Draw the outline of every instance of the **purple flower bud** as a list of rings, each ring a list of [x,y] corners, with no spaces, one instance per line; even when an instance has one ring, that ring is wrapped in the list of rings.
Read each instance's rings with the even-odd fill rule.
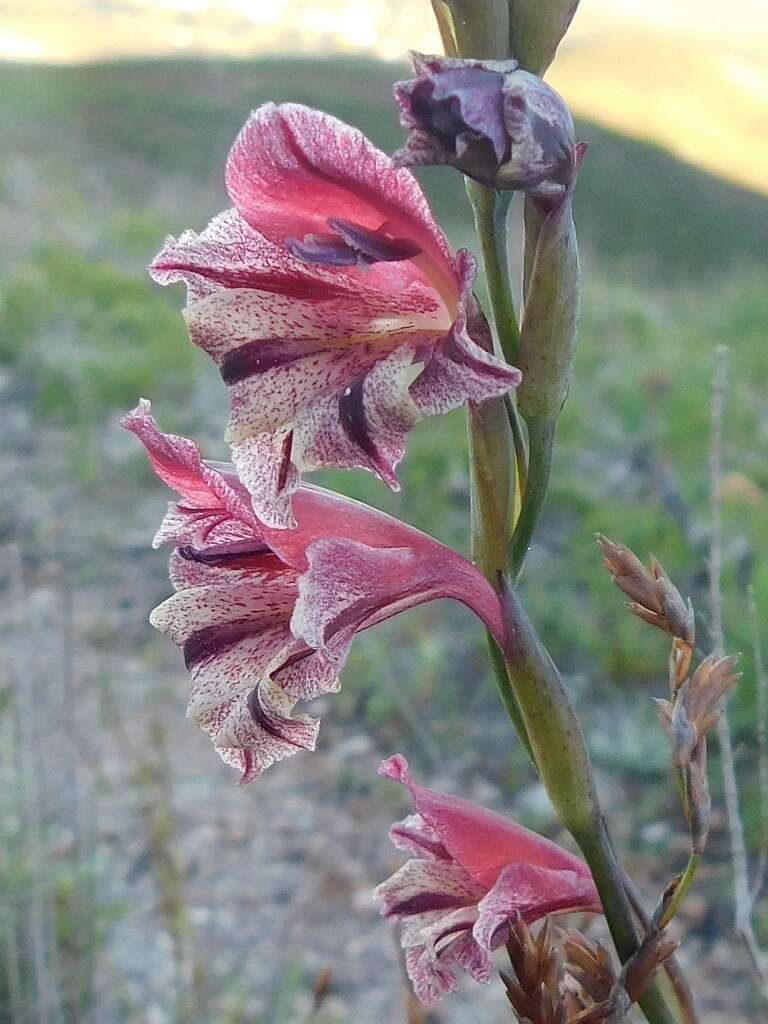
[[[401,166],[449,164],[484,184],[503,189],[521,190],[535,197],[557,202],[573,181],[577,168],[573,120],[564,102],[557,92],[535,75],[520,69],[516,61],[483,61],[410,54],[417,78],[396,84],[394,93],[401,112],[401,122],[410,132],[405,146],[394,155],[394,162]]]

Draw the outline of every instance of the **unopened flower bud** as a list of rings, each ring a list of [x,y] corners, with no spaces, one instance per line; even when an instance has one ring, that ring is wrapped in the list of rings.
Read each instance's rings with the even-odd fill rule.
[[[575,177],[578,162],[571,114],[559,94],[537,76],[520,69],[516,61],[467,60],[411,53],[411,59],[417,78],[395,84],[395,97],[401,112],[401,122],[410,132],[406,145],[392,157],[398,166],[451,165],[481,183],[501,189],[523,191],[536,198],[555,203],[562,199]]]

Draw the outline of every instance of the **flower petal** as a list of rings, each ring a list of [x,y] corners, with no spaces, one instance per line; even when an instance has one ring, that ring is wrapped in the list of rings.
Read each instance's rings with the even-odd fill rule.
[[[461,283],[461,297],[455,321],[448,335],[432,349],[431,357],[427,359],[424,368],[410,388],[410,394],[422,416],[445,413],[470,401],[479,402],[502,395],[519,384],[522,378],[520,371],[496,358],[490,351],[478,344],[477,339],[487,344],[487,326],[479,316],[469,325],[470,315],[476,309],[471,290],[475,279],[476,263],[468,250],[458,250],[456,261]]]
[[[374,898],[381,903],[381,915],[389,917],[404,918],[474,906],[485,892],[456,862],[429,860],[415,858],[408,861],[393,875],[374,890]]]
[[[373,548],[357,541],[329,539],[314,541],[307,549],[309,568],[299,579],[299,595],[291,622],[292,632],[313,648],[345,651],[356,633],[379,623],[400,612],[434,599],[451,598],[461,601],[475,612],[503,644],[503,629],[497,596],[482,574],[457,554],[438,544],[391,548]]]
[[[395,168],[390,158],[372,145],[362,133],[327,114],[300,105],[267,103],[252,113],[233,146],[227,162],[227,190],[242,216],[259,232],[282,245],[290,238],[301,238],[306,234],[327,234],[329,220],[338,219],[376,231],[385,224],[391,234],[415,241],[434,267],[448,279],[452,275],[450,256],[445,238],[435,222],[421,188],[409,172]],[[392,274],[393,264],[380,264],[368,271],[368,275]]]
[[[233,578],[231,582],[211,582],[181,590],[153,611],[150,622],[182,648],[191,679],[191,694],[188,712],[210,736],[223,759],[241,769],[243,782],[258,777],[266,767],[301,749],[313,749],[319,722],[307,716],[293,714],[296,702],[339,687],[326,662],[296,642],[289,630],[289,619],[296,591],[296,573],[286,568],[257,577],[255,569],[232,572],[195,563],[198,572],[214,580]]]
[[[389,832],[389,836],[394,846],[399,850],[411,853],[420,858],[431,860],[449,860],[450,856],[440,840],[438,835],[419,814],[414,814],[393,825]]]
[[[437,833],[448,852],[478,883],[488,889],[494,885],[502,869],[511,864],[525,864],[554,871],[570,872],[592,884],[589,869],[581,860],[549,840],[497,814],[461,798],[438,792],[416,784],[410,777],[407,761],[399,754],[381,763],[379,774],[399,782],[410,791],[417,811]]]
[[[220,472],[205,465],[198,448],[192,441],[174,434],[162,434],[152,416],[150,403],[142,398],[138,406],[121,420],[121,425],[136,435],[145,447],[154,471],[163,482],[181,496],[184,504],[172,506],[152,544],[156,547],[170,540],[188,539],[226,523],[237,526],[236,535],[259,535],[259,524],[254,514],[247,494],[234,477],[226,477]]]
[[[433,961],[425,947],[415,947],[407,950],[405,959],[407,973],[417,996],[424,1005],[430,1005],[438,1001],[447,995],[457,991],[458,983],[455,975],[451,969]]]
[[[548,915],[576,911],[601,912],[601,906],[595,885],[590,878],[570,870],[553,870],[526,863],[509,864],[502,870],[493,887],[478,904],[478,917],[473,929],[474,938],[481,947],[490,952],[508,939],[508,925],[518,913],[528,925]]]
[[[231,407],[228,436],[240,477],[251,492],[255,508],[261,520],[275,526],[288,526],[290,500],[302,468],[357,467],[369,468],[394,486],[394,467],[403,454],[407,432],[420,415],[408,392],[414,355],[419,348],[431,345],[446,330],[445,313],[427,291],[415,286],[395,300],[361,291],[354,297],[318,301],[244,289],[220,290],[188,306],[185,313],[191,340],[212,356],[230,389]]]
[[[271,241],[255,230],[233,208],[215,216],[203,232],[185,231],[177,240],[170,235],[149,268],[151,277],[162,286],[180,281],[186,282],[190,303],[219,290],[245,288],[277,293],[297,299],[316,300],[351,297],[359,290],[360,283],[313,267],[291,255],[288,249]]]

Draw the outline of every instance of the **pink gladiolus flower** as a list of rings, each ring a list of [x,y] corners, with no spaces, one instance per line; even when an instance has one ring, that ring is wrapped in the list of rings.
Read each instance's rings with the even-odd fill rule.
[[[314,748],[319,723],[314,717],[293,713],[297,703],[339,689],[338,676],[355,635],[401,611],[440,597],[454,598],[472,608],[501,644],[504,633],[498,596],[482,575],[466,559],[419,531],[362,504],[318,488],[303,486],[294,495],[295,529],[271,529],[255,516],[248,492],[231,468],[205,464],[196,445],[182,437],[161,433],[151,415],[149,403],[144,401],[122,421],[144,444],[155,472],[182,500],[171,502],[153,544],[173,543],[169,572],[176,593],[153,611],[150,622],[182,648],[192,685],[188,712],[209,735],[223,760],[240,770],[243,783],[257,778],[268,766],[300,750]]]
[[[390,837],[397,848],[413,855],[411,859],[375,891],[375,898],[381,902],[381,914],[399,921],[408,972],[418,998],[426,1005],[457,989],[456,971],[461,967],[477,981],[488,982],[492,966],[491,952],[507,940],[509,923],[518,913],[529,924],[547,915],[576,911],[601,912],[601,905],[588,865],[555,843],[469,801],[420,786],[411,779],[405,758],[397,754],[381,764],[378,773],[408,787],[417,812],[391,827]]]
[[[228,432],[234,462],[261,521],[280,528],[294,525],[290,501],[304,469],[365,467],[396,489],[395,468],[403,455],[407,433],[419,418],[502,394],[519,383],[520,373],[494,357],[487,326],[471,295],[476,265],[467,250],[452,254],[411,171],[397,168],[358,131],[321,112],[293,104],[266,104],[253,113],[234,144],[227,163],[226,184],[235,208],[217,216],[201,234],[186,232],[177,240],[170,237],[149,270],[160,284],[184,280],[188,286],[187,324],[192,341],[212,356],[231,392],[231,411]]]

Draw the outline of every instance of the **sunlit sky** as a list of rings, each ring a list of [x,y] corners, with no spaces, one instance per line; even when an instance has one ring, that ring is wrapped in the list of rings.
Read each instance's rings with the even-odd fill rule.
[[[568,38],[550,76],[578,113],[634,135],[658,141],[685,158],[733,180],[768,191],[768,0],[583,0]],[[205,54],[246,56],[264,53],[307,53],[360,52],[393,60],[403,59],[406,49],[438,50],[429,0],[0,0],[0,60],[74,62],[138,55],[148,56]]]

